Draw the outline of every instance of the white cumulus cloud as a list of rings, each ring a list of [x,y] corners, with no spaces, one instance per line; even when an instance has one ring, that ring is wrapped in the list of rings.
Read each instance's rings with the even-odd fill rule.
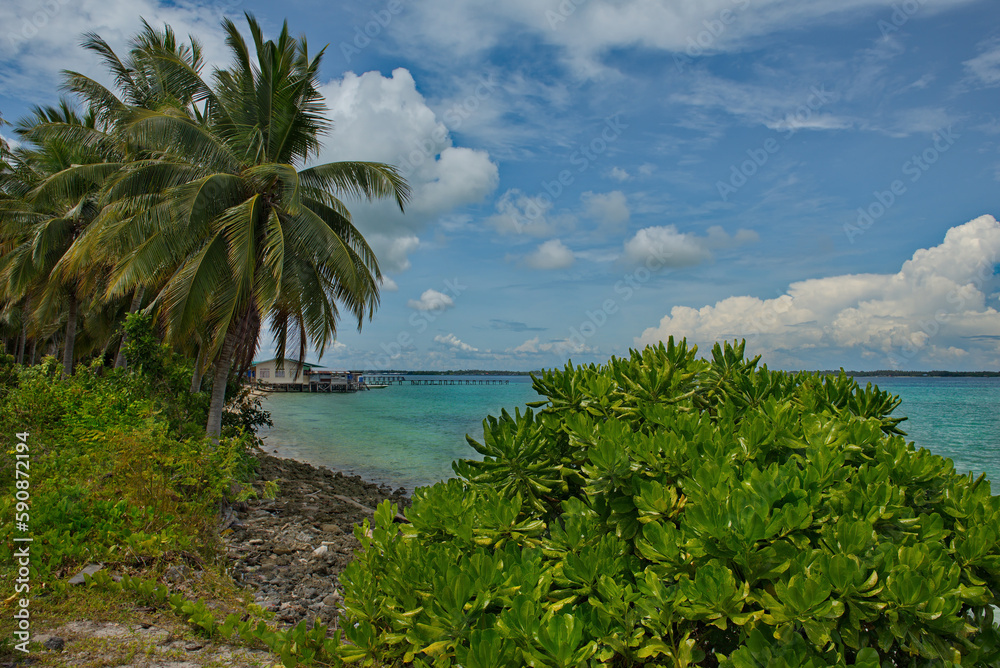
[[[606,226],[618,226],[628,221],[630,217],[630,211],[624,193],[618,190],[605,193],[595,193],[588,191],[583,193],[581,197],[587,216]]]
[[[408,300],[407,307],[420,311],[442,311],[454,306],[454,301],[450,296],[433,289],[428,289],[422,293],[419,300]]]
[[[994,368],[1000,364],[1000,316],[995,269],[1000,257],[1000,224],[991,216],[983,216],[948,230],[941,245],[919,250],[894,274],[853,274],[806,280],[791,284],[783,296],[764,300],[749,296],[734,296],[701,308],[676,306],[654,327],[646,329],[635,341],[639,346],[666,339],[671,335],[708,346],[715,341],[747,338],[749,349],[765,355],[765,361],[793,366],[805,359],[832,359],[848,355],[870,360],[875,367],[927,368],[934,367]]]
[[[462,341],[452,333],[445,335],[438,335],[434,337],[434,341],[445,345],[453,349],[465,352],[478,352],[478,349]]]
[[[402,272],[411,266],[409,255],[420,246],[420,241],[417,236],[410,234],[403,234],[397,235],[378,233],[366,234],[366,239],[377,257],[380,267],[384,271]]]
[[[628,262],[636,264],[642,263],[649,259],[657,259],[666,267],[679,268],[697,265],[711,259],[713,251],[732,248],[749,243],[756,242],[759,238],[755,231],[741,229],[734,235],[729,235],[721,226],[711,226],[705,236],[681,232],[673,225],[649,227],[641,229],[631,238],[625,242],[623,258]]]
[[[558,239],[553,239],[543,243],[532,253],[525,258],[526,264],[532,268],[544,270],[562,269],[571,266],[575,260],[573,252]]]
[[[367,235],[378,234],[389,239],[410,239],[438,218],[464,205],[480,202],[496,189],[499,179],[498,169],[486,151],[455,146],[447,127],[428,105],[420,93],[410,72],[404,68],[396,68],[388,78],[375,71],[358,75],[350,71],[320,87],[329,105],[328,117],[335,127],[326,138],[317,163],[345,160],[363,160],[389,163],[397,167],[411,186],[412,196],[403,215],[392,202],[351,203],[356,225]],[[407,267],[406,254],[416,246],[408,246],[395,263],[403,268]]]

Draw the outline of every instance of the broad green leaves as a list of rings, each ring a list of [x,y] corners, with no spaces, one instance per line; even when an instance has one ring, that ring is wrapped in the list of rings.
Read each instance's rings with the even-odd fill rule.
[[[483,442],[469,441],[485,458],[453,465],[460,478],[417,491],[402,528],[392,524],[390,510],[382,511],[370,538],[359,532],[364,548],[343,577],[348,615],[368,659],[434,666],[718,665],[728,667],[1000,665],[1000,639],[991,608],[1000,601],[1000,504],[985,481],[956,475],[951,462],[905,442],[892,413],[899,399],[846,377],[772,372],[745,358],[742,346],[716,345],[709,360],[696,359],[694,349],[673,341],[608,363],[544,372],[534,386],[546,398],[528,410],[485,420]]]

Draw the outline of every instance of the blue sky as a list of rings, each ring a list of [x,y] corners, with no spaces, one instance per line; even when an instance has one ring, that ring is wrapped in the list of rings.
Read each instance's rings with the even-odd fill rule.
[[[98,64],[77,47],[74,35],[91,29],[120,46],[144,18],[200,37],[214,63],[226,62],[218,24],[222,16],[253,12],[273,35],[284,19],[315,48],[328,45],[321,74],[334,128],[317,160],[368,159],[398,164],[414,186],[414,201],[404,216],[385,205],[352,204],[356,222],[376,249],[387,277],[377,317],[358,334],[348,320],[321,362],[333,368],[534,369],[566,362],[600,362],[673,334],[708,348],[714,340],[742,338],[773,368],[1000,369],[1000,224],[1000,110],[1000,6],[989,0],[703,0],[513,0],[501,3],[466,0],[379,0],[369,3],[158,2],[154,0],[54,0],[44,5],[16,0],[0,7],[0,110],[9,121],[58,96],[59,69],[70,67],[101,77]]]

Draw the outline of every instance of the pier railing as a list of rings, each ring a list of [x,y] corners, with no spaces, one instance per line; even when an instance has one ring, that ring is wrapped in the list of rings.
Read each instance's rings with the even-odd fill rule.
[[[308,380],[291,383],[275,383],[259,380],[254,381],[254,388],[267,392],[353,392],[367,390],[371,386],[396,384],[403,385],[408,379],[411,386],[498,385],[507,385],[510,381],[506,379],[446,379],[442,378],[426,379],[407,378],[401,375],[374,376],[367,374],[362,374],[360,382],[356,376],[349,379],[341,376],[317,376]]]
[[[405,380],[404,375],[379,375],[363,374],[363,377],[365,384],[372,385],[387,385],[395,383],[396,384],[402,385]]]
[[[503,379],[410,379],[411,385],[502,385],[509,384],[509,380]]]

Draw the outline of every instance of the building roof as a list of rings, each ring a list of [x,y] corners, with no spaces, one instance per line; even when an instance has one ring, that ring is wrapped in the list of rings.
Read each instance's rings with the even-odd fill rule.
[[[303,368],[308,369],[319,368],[320,365],[306,362],[301,364]],[[269,362],[275,361],[279,358],[271,358],[271,359],[252,362],[251,366],[255,366]],[[288,363],[295,365],[300,364],[298,360],[291,358],[286,357],[283,361],[287,364]]]

